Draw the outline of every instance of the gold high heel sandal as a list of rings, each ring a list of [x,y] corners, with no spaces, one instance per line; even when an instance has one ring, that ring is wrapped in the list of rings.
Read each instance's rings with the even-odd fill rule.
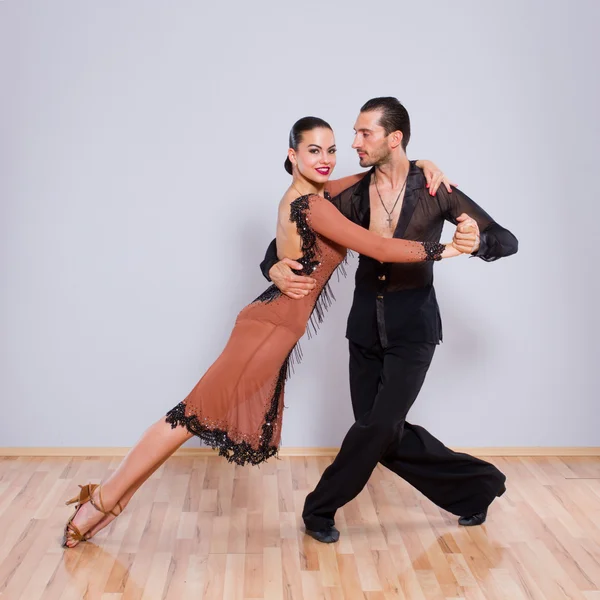
[[[80,531],[72,522],[81,506],[89,501],[95,509],[105,515],[111,514],[116,517],[122,510],[120,503],[118,501],[116,506],[120,509],[119,513],[114,513],[114,508],[110,511],[105,511],[101,495],[101,487],[97,484],[88,484],[84,486],[80,486],[80,491],[79,495],[72,498],[65,503],[67,505],[76,504],[74,512],[66,524],[63,535],[62,546],[68,549],[67,541],[71,540],[79,542],[87,540],[86,534],[82,534]],[[93,493],[98,487],[98,501],[93,500]]]
[[[121,504],[119,500],[113,509],[107,513],[115,517],[116,518],[117,517],[123,512],[124,508]],[[92,529],[84,534],[84,540],[82,541],[87,541],[94,537],[91,532],[94,528],[93,526]],[[113,512],[117,509],[118,507],[118,512]]]

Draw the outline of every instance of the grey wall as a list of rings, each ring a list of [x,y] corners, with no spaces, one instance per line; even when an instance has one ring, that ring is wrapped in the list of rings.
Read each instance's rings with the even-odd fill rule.
[[[434,159],[465,191],[520,238],[520,254],[492,264],[462,258],[435,266],[445,334],[421,395],[410,416],[453,446],[600,446],[598,399],[598,147],[600,98],[597,66],[599,5],[595,0],[572,2],[378,2],[222,3],[135,1],[106,2],[6,0],[0,2],[0,150],[2,333],[0,446],[119,446],[132,444],[144,428],[184,397],[224,346],[238,310],[266,287],[257,266],[274,231],[276,205],[289,180],[282,167],[290,124],[307,113],[322,116],[333,124],[339,148],[337,177],[359,170],[351,145],[353,123],[361,103],[375,95],[396,95],[408,106],[414,124],[409,156]],[[304,342],[305,360],[288,386],[283,443],[288,446],[336,446],[351,423],[344,330],[353,287],[351,278],[334,286],[338,299],[316,339]]]

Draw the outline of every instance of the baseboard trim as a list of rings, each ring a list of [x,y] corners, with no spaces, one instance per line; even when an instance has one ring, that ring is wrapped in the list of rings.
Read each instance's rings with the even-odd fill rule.
[[[600,456],[600,447],[471,447],[467,448],[454,448],[455,451],[486,457],[495,457],[574,456]],[[6,447],[0,449],[0,456],[7,457],[100,457],[123,456],[128,452],[129,447]],[[322,456],[326,457],[335,456],[339,449],[335,447],[282,447],[279,453],[279,457],[294,457],[305,456],[309,457]],[[213,455],[214,451],[209,448],[199,447],[179,449],[174,455],[192,457]]]

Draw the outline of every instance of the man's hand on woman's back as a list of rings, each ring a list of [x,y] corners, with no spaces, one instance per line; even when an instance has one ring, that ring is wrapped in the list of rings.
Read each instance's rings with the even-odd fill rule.
[[[296,275],[291,269],[300,270],[304,267],[299,263],[291,259],[285,258],[273,265],[269,271],[269,276],[274,285],[284,294],[293,299],[301,299],[310,293],[316,287],[316,280],[310,277]]]

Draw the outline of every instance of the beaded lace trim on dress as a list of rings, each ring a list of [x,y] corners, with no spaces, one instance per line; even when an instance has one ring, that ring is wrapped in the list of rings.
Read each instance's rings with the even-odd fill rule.
[[[445,249],[445,245],[435,242],[422,242],[426,255],[426,261],[438,261],[442,260],[442,255]]]
[[[231,436],[240,438],[233,433],[204,423],[194,414],[186,416],[186,407],[185,402],[181,402],[167,413],[166,420],[174,429],[177,425],[186,427],[189,432],[196,436],[213,449],[218,449],[219,455],[226,458],[228,462],[243,466],[247,464],[257,465],[276,455],[278,451],[277,447],[271,444],[274,428],[273,424],[277,416],[280,396],[284,385],[288,363],[287,359],[281,368],[269,407],[264,419],[261,432],[259,445],[256,450],[248,441],[234,441]]]

